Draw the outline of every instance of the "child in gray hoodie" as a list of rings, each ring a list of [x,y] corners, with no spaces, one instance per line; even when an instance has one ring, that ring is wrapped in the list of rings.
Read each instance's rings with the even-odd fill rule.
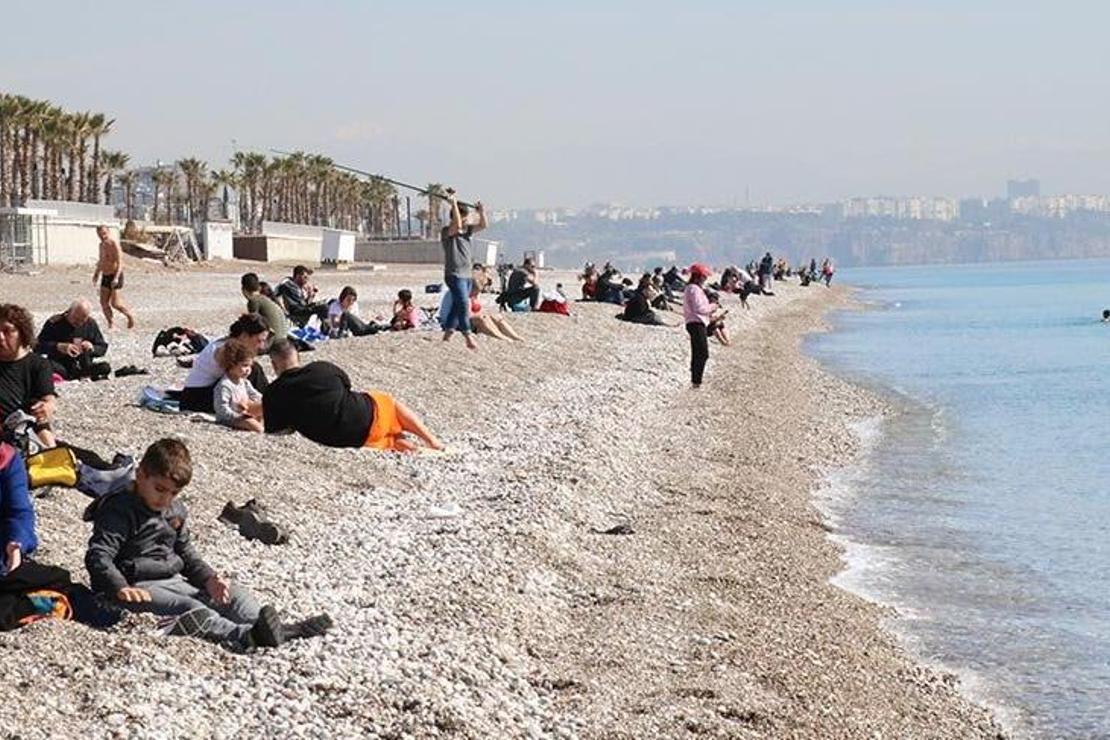
[[[325,613],[293,624],[281,624],[273,606],[259,607],[252,594],[218,575],[197,553],[186,525],[187,511],[176,495],[192,480],[191,454],[182,442],[168,438],[157,441],[147,449],[139,465],[134,487],[93,501],[84,516],[95,524],[85,559],[93,590],[113,599],[130,611],[151,613],[175,620],[169,634],[200,636],[235,650],[277,646],[289,639],[322,635],[333,623]]]

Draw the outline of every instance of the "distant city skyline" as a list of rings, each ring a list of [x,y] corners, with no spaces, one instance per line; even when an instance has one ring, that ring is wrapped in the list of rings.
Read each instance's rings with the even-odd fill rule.
[[[859,2],[828,8],[813,2],[789,2],[770,9],[751,3],[588,3],[570,0],[551,7],[519,6],[505,2],[386,4],[343,2],[310,5],[281,0],[225,4],[204,0],[177,6],[123,1],[96,5],[82,3],[14,4],[3,11],[11,33],[0,47],[0,90],[54,101],[68,109],[104,111],[117,122],[105,145],[127,151],[136,165],[196,156],[223,167],[236,145],[243,150],[301,149],[418,184],[439,181],[502,208],[582,207],[591,203],[702,204],[759,204],[834,202],[871,194],[1004,197],[1007,180],[1039,179],[1045,193],[1110,194],[1110,98],[1101,94],[1110,53],[1102,38],[1110,7],[1066,2],[1050,10],[1024,2],[932,3],[925,9]]]

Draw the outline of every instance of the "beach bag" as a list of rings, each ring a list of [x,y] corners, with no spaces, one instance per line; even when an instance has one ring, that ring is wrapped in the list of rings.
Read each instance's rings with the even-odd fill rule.
[[[569,308],[566,302],[562,302],[548,299],[543,301],[539,307],[538,311],[544,313],[551,313],[569,316],[570,315]]]
[[[77,480],[77,457],[69,447],[54,447],[30,456],[26,459],[26,465],[29,485],[31,489],[49,486],[75,487]]]

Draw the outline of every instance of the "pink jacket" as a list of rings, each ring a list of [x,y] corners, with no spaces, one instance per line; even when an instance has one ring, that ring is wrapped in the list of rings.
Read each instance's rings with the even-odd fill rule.
[[[713,310],[704,290],[698,285],[692,283],[687,285],[684,291],[683,306],[684,319],[686,323],[699,323],[708,324]]]

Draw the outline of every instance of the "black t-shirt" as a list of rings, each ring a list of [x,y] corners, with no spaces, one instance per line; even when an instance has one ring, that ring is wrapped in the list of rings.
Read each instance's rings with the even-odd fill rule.
[[[350,378],[341,368],[327,361],[316,361],[284,372],[263,391],[263,407],[266,432],[270,433],[293,429],[319,444],[336,447],[363,447],[373,419],[372,405],[365,394],[351,391]]]
[[[57,395],[52,378],[53,372],[47,359],[37,354],[31,353],[21,359],[8,362],[0,362],[0,422],[6,416],[19,409],[29,412],[32,404],[47,395]]]

